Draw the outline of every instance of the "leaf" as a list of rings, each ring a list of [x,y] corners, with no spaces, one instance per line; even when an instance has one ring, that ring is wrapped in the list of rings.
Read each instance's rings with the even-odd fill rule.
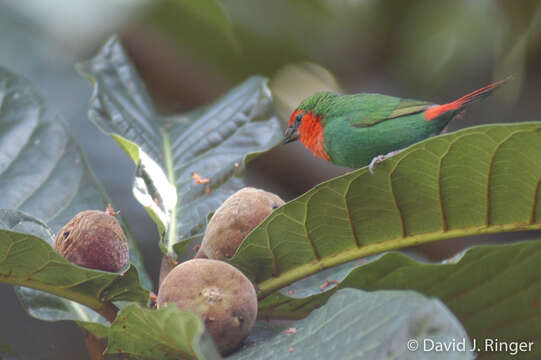
[[[484,344],[486,339],[497,339],[501,342],[524,341],[535,341],[541,324],[541,320],[538,316],[541,290],[538,267],[538,255],[541,250],[541,240],[504,245],[480,246],[467,250],[464,255],[440,264],[418,262],[405,255],[393,252],[385,255],[377,260],[358,267],[349,264],[350,273],[344,279],[338,275],[332,278],[340,281],[339,286],[324,292],[312,291],[315,295],[302,298],[295,298],[276,292],[259,303],[259,315],[263,318],[301,318],[306,316],[314,309],[322,305],[338,290],[344,288],[357,288],[369,291],[380,290],[415,290],[427,296],[440,298],[460,320],[472,338],[476,339],[478,344]],[[307,290],[304,286],[300,289],[293,284],[292,288],[296,297]],[[528,354],[532,356],[540,354],[541,350],[533,348]],[[325,278],[319,277],[318,283],[322,283]]]
[[[2,195],[0,202],[0,208],[19,210],[42,220],[24,221],[26,231],[39,231],[35,235],[52,245],[52,235],[78,212],[87,209],[104,209],[109,202],[86,162],[85,158],[76,142],[68,134],[61,120],[51,115],[46,108],[41,97],[34,91],[28,82],[0,68],[0,191]],[[32,289],[16,287],[16,292],[26,309],[32,316],[46,320],[62,320],[66,319],[83,320],[100,318],[96,313],[76,303]],[[130,261],[138,267],[142,285],[151,289],[151,282],[143,267],[137,249],[127,228],[123,226],[130,242]],[[23,219],[25,215],[7,211],[3,211],[4,228],[10,229]],[[32,258],[37,255],[32,251],[41,251],[41,255],[50,254],[43,242],[29,241],[33,248],[25,249],[24,253]],[[2,239],[2,247],[11,242],[11,235]],[[130,269],[130,274],[137,276],[135,269]],[[140,288],[135,299],[141,299]],[[38,258],[38,264],[47,258]],[[38,224],[31,227],[30,223]]]
[[[94,59],[78,66],[79,71],[89,77],[94,86],[94,92],[90,101],[89,118],[104,132],[110,134],[137,165],[133,189],[136,198],[146,209],[157,224],[162,236],[162,250],[172,252],[174,246],[179,252],[186,243],[181,242],[202,235],[207,221],[207,215],[213,211],[230,195],[245,185],[242,176],[245,162],[278,143],[281,137],[279,122],[272,109],[272,99],[264,78],[258,77],[250,78],[208,107],[185,114],[167,117],[157,115],[145,87],[117,39],[112,37]],[[194,172],[210,182],[198,184],[192,177]]]
[[[321,184],[302,196],[276,210],[244,240],[231,262],[258,284],[260,299],[295,281],[324,269],[372,254],[428,242],[457,237],[508,231],[541,229],[540,185],[541,177],[541,123],[528,123],[472,127],[458,132],[425,140],[378,165],[373,176],[365,167]]]
[[[235,35],[230,17],[226,10],[218,0],[202,0],[195,2],[188,0],[170,0],[164,2],[162,11],[175,12],[188,15],[193,18],[197,19],[210,28],[212,28],[212,33],[218,36],[224,36],[228,43],[234,50],[239,51],[240,49],[240,45]],[[185,35],[190,34],[186,30]],[[181,25],[177,23],[176,26]]]
[[[169,304],[158,310],[144,309],[134,304],[128,306],[121,311],[110,327],[92,325],[88,326],[83,325],[88,330],[96,333],[98,337],[106,338],[108,343],[105,354],[128,354],[138,359],[208,359],[221,359],[210,337],[204,330],[204,325],[198,316],[190,312],[180,311],[175,304]]]
[[[412,4],[399,10],[387,8],[402,19],[404,28],[408,28],[412,31],[400,31],[397,40],[393,43],[398,56],[392,59],[392,67],[408,76],[410,80],[418,79],[416,83],[424,87],[428,86],[433,89],[437,87],[444,88],[456,75],[456,69],[469,64],[482,64],[491,59],[490,53],[498,44],[498,38],[504,30],[499,26],[503,21],[503,14],[497,6],[491,2],[480,4],[475,4],[469,1],[459,1],[452,4],[442,4],[437,9],[423,7],[418,4]],[[436,59],[426,56],[427,52],[441,54],[444,50],[446,55]],[[476,48],[476,55],[472,54],[470,43],[479,44]],[[485,17],[486,21],[482,25],[478,22],[480,17]],[[425,36],[427,29],[432,29],[430,36]],[[423,26],[415,26],[419,21],[423,21]],[[458,15],[461,19],[460,24],[456,20]],[[513,75],[518,70],[514,68]],[[502,96],[500,101],[504,101]]]
[[[466,349],[471,349],[469,337],[455,317],[439,300],[426,298],[414,292],[392,291],[381,291],[370,293],[354,289],[342,289],[332,296],[326,305],[312,312],[308,317],[293,324],[296,334],[282,333],[267,341],[247,347],[230,358],[235,360],[248,359],[428,359],[474,359],[473,353],[466,351],[451,351],[445,352],[423,351],[423,344],[426,340],[429,347],[431,341],[448,343],[463,342]],[[421,347],[414,351],[409,351],[407,345],[416,342]]]
[[[147,291],[140,287],[136,268],[132,265],[122,274],[86,269],[75,265],[66,260],[52,249],[48,242],[32,234],[38,232],[42,234],[51,234],[42,222],[26,214],[11,210],[1,209],[0,214],[0,282],[28,287],[73,300],[89,307],[98,312],[109,312],[108,302],[123,300],[145,302],[148,297]],[[78,316],[82,321],[94,321],[95,317],[88,317],[83,310]],[[55,317],[47,320],[60,320]],[[43,316],[47,317],[47,310]]]

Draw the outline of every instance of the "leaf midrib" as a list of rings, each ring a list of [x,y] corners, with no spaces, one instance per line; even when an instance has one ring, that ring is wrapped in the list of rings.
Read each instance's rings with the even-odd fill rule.
[[[166,169],[167,177],[171,185],[175,186],[175,192],[177,189],[175,176],[174,171],[173,156],[172,156],[170,139],[168,134],[162,127],[160,131],[162,138],[164,157],[165,165]],[[177,238],[177,212],[178,198],[177,200],[177,204],[174,205],[171,211],[169,225],[167,229],[167,242],[166,246],[169,251],[172,251],[172,247],[175,243]]]
[[[177,180],[175,176],[175,170],[174,166],[175,158],[173,154],[170,137],[166,126],[161,126],[160,131],[162,138],[164,157],[164,163],[168,180],[175,188],[177,192],[181,184],[177,184]],[[171,212],[171,217],[167,231],[167,242],[166,246],[168,250],[172,250],[174,245],[178,243],[179,235],[177,224],[177,210],[180,205],[181,197],[179,196],[177,202]],[[183,163],[184,168],[193,163],[196,163],[208,153],[216,150],[221,145],[219,144],[211,147],[202,153]],[[175,143],[180,143],[193,133],[192,129],[197,127],[197,123],[193,123],[186,129],[180,137],[175,139]],[[226,138],[222,140],[221,144],[225,142],[230,138],[234,137],[245,125],[251,122],[251,120],[242,125],[235,127],[234,131]],[[248,100],[237,105],[232,114],[236,114],[243,113],[242,109],[251,102]],[[235,96],[227,102],[237,104],[239,99],[245,97],[245,91],[235,94]],[[218,113],[228,105],[225,104],[220,107],[215,109],[213,113]],[[256,97],[261,93],[259,87],[253,96]],[[206,111],[205,116],[211,118],[213,114]],[[243,163],[248,154],[242,153]],[[230,120],[236,115],[233,115],[227,119]],[[198,236],[202,233],[200,233],[190,236]],[[190,202],[197,202],[197,199]],[[186,183],[191,181],[187,179]]]
[[[266,279],[257,285],[258,291],[258,299],[263,299],[275,291],[296,281],[328,268],[332,267],[363,257],[392,250],[424,243],[453,238],[502,232],[509,232],[527,230],[537,230],[541,229],[541,223],[508,223],[508,224],[484,226],[484,225],[455,229],[443,232],[439,231],[410,236],[404,238],[398,237],[380,242],[366,245],[360,248],[354,248],[322,258],[318,261],[312,261],[308,263],[287,271],[273,278]]]

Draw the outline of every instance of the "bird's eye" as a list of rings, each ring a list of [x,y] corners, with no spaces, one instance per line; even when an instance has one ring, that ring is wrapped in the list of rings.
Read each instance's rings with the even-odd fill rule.
[[[302,119],[303,115],[302,117],[302,114],[297,114],[295,118],[296,123],[300,123]]]

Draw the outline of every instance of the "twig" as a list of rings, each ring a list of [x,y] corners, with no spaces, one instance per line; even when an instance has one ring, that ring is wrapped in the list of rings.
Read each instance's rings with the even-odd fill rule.
[[[103,354],[105,350],[105,343],[92,333],[81,327],[84,336],[87,349],[90,356],[91,360],[105,360],[106,358]],[[109,301],[104,303],[100,309],[93,309],[105,318],[111,323],[114,321],[119,310],[112,302]]]
[[[107,358],[103,354],[105,350],[105,344],[96,336],[92,333],[81,327],[82,332],[85,339],[85,343],[91,360],[104,360]]]
[[[111,323],[114,321],[119,310],[112,302],[109,301],[104,303],[103,304],[102,308],[98,309],[93,309],[96,311],[105,318]]]

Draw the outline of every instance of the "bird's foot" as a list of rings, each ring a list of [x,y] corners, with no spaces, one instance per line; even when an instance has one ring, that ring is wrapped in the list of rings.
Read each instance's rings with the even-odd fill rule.
[[[385,160],[385,155],[378,155],[372,159],[368,167],[369,168],[369,172],[373,175],[374,173],[374,169],[376,165]]]
[[[379,155],[373,158],[368,167],[369,171],[373,176],[374,174],[374,170],[376,165],[393,156],[403,151],[405,149],[400,149],[388,153],[384,155]]]

